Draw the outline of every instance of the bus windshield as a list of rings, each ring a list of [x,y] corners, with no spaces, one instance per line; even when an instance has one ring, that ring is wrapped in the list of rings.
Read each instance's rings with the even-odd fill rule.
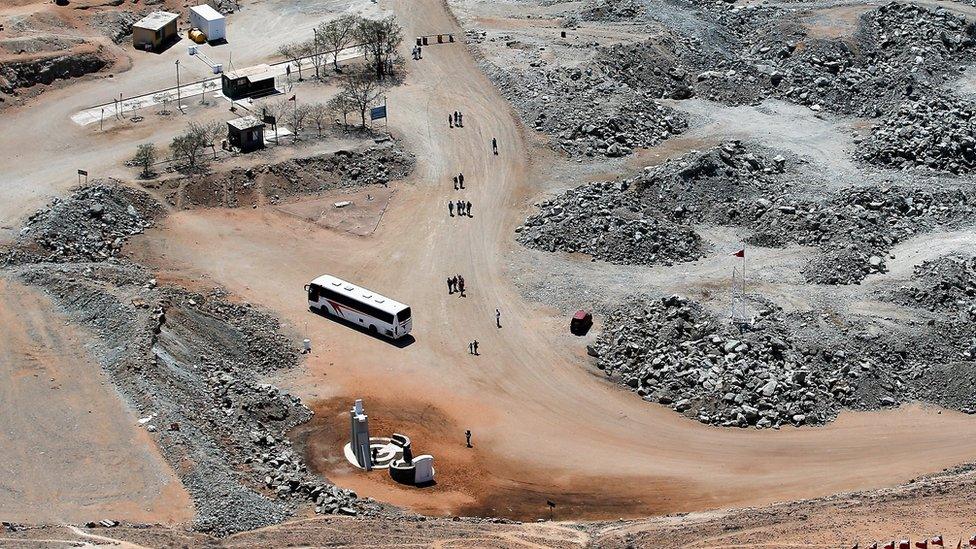
[[[397,313],[396,317],[398,322],[402,322],[410,318],[411,314],[411,309],[408,307]]]

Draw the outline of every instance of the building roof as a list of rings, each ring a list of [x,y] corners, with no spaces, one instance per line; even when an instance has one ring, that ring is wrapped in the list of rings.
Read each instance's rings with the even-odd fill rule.
[[[157,11],[151,13],[133,24],[133,27],[137,27],[148,30],[155,31],[159,30],[179,18],[178,14],[161,11]]]
[[[202,17],[207,21],[215,21],[224,19],[223,15],[208,4],[205,4],[197,6],[191,7],[189,11],[193,12]]]
[[[263,127],[264,123],[256,117],[251,115],[234,119],[226,122],[232,127],[238,130],[246,130],[258,127]]]
[[[261,64],[250,67],[226,73],[225,74],[229,79],[234,80],[242,78],[246,78],[252,82],[261,81],[274,78],[277,74],[272,67],[266,64]]]

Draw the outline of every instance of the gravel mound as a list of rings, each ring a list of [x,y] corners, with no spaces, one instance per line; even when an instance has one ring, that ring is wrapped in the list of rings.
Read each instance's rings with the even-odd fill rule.
[[[33,261],[64,262],[73,261],[103,261],[117,256],[126,240],[150,227],[163,213],[162,207],[147,193],[124,185],[116,181],[99,181],[91,185],[78,188],[66,199],[55,198],[49,206],[34,213],[26,222],[20,233],[18,244],[21,254],[30,253]]]
[[[956,98],[927,97],[920,100],[903,103],[898,110],[885,116],[873,127],[869,138],[861,143],[858,149],[858,156],[869,163],[897,169],[920,168],[956,174],[970,174],[976,172],[976,109]]]
[[[595,156],[618,157],[628,155],[636,148],[651,147],[688,129],[686,119],[673,110],[654,101],[649,94],[637,91],[590,68],[572,68],[568,67],[548,68],[539,66],[523,72],[486,65],[486,72],[513,105],[529,127],[552,136],[556,147],[570,156]]]
[[[332,190],[382,184],[407,177],[415,167],[415,158],[396,143],[354,151],[340,150],[335,153],[295,159],[249,168],[239,168],[226,172],[183,178],[164,183],[167,189],[166,199],[169,204],[178,208],[209,207],[236,207],[249,206],[266,201],[274,204],[291,197],[312,195]]]
[[[721,321],[696,304],[677,296],[659,299],[645,299],[620,307],[606,318],[603,332],[588,351],[608,377],[636,391],[646,400],[663,404],[706,424],[763,428],[785,425],[818,425],[831,421],[842,408],[872,409],[917,399],[973,413],[976,365],[972,360],[974,328],[970,322],[934,322],[927,330],[893,333],[868,325],[841,321],[824,313],[784,314],[774,306],[762,304],[752,328],[741,332],[728,321]]]
[[[965,313],[971,316],[976,315],[976,257],[966,257],[955,255],[948,255],[933,261],[927,261],[915,267],[911,286],[902,287],[892,292],[888,298],[898,303],[928,310],[932,312]]]
[[[820,183],[796,171],[797,161],[734,141],[703,152],[692,153],[643,172],[635,178],[584,185],[538,204],[539,210],[516,229],[516,239],[525,246],[546,251],[579,252],[616,264],[667,265],[698,259],[708,253],[709,246],[693,229],[700,224],[741,227],[753,231],[745,242],[756,246],[775,247],[797,244],[821,249],[802,271],[807,281],[819,284],[859,284],[868,274],[886,272],[886,256],[895,245],[929,230],[958,228],[972,224],[976,203],[976,195],[964,188],[850,187],[824,196]]]

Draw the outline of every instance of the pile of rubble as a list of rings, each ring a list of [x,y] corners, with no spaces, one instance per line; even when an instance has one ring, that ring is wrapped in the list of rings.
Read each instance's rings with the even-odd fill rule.
[[[331,485],[308,470],[301,456],[294,451],[285,433],[310,419],[313,413],[300,400],[259,379],[298,364],[298,351],[283,333],[277,320],[247,304],[229,303],[219,288],[206,295],[158,285],[148,269],[115,256],[119,246],[114,240],[139,232],[159,214],[161,207],[142,191],[100,184],[83,188],[32,217],[22,238],[37,241],[16,243],[6,263],[8,272],[25,282],[43,288],[72,320],[96,335],[92,350],[155,440],[195,502],[195,528],[221,535],[273,524],[292,516],[301,504],[313,504],[318,513],[369,514],[381,511],[379,505]],[[99,242],[112,242],[109,254]]]
[[[531,128],[552,135],[557,147],[571,156],[597,156],[617,157],[628,155],[636,148],[651,147],[687,129],[687,120],[673,110],[658,103],[648,94],[636,91],[624,84],[588,69],[563,67],[547,68],[538,63],[532,63],[536,66],[528,71],[518,72],[491,67],[485,68]]]
[[[902,287],[890,293],[889,299],[902,304],[927,310],[931,312],[964,313],[976,318],[976,256],[963,257],[956,255],[948,255],[933,261],[927,261],[915,267],[911,285]]]
[[[594,0],[581,10],[580,15],[581,19],[585,21],[622,21],[631,22],[640,17],[646,14],[646,4],[638,0]]]
[[[937,89],[958,75],[959,67],[968,62],[976,45],[974,27],[962,17],[943,9],[892,2],[863,15],[853,39],[808,39],[804,27],[786,17],[790,12],[770,6],[732,6],[714,11],[696,34],[668,33],[642,43],[617,45],[603,49],[596,59],[603,72],[655,97],[683,98],[697,96],[732,104],[754,103],[766,98],[779,98],[819,110],[874,117],[897,108],[902,101]]]
[[[29,217],[21,231],[16,250],[20,255],[31,254],[34,261],[62,262],[71,261],[103,261],[118,254],[126,240],[150,227],[163,211],[161,206],[145,192],[125,186],[116,181],[106,180],[78,188],[66,199],[55,198],[49,206],[38,211]],[[14,258],[15,253],[10,253],[7,257]]]
[[[918,101],[904,102],[898,110],[885,115],[872,129],[870,137],[859,144],[858,156],[867,162],[897,169],[915,168],[919,167],[956,174],[976,172],[976,108],[952,96],[923,97]]]
[[[359,150],[341,150],[333,153],[295,159],[249,168],[237,168],[227,172],[183,178],[164,183],[167,203],[178,208],[209,207],[233,207],[252,206],[266,201],[274,204],[293,196],[305,196],[337,189],[383,184],[405,178],[414,170],[415,158],[395,143]]]
[[[775,307],[762,302],[751,327],[741,332],[728,322],[719,321],[700,306],[677,296],[654,300],[641,300],[617,309],[606,318],[603,334],[587,350],[607,376],[634,390],[646,400],[662,404],[706,424],[763,428],[785,425],[823,424],[833,419],[842,408],[871,409],[920,399],[971,413],[976,409],[973,354],[975,329],[968,323],[938,323],[919,335],[885,333],[874,326],[837,322],[833,315],[812,313],[785,315]]]
[[[807,281],[822,284],[856,284],[872,273],[885,272],[886,256],[893,246],[920,233],[934,230],[956,228],[972,223],[976,207],[976,194],[961,188],[912,189],[903,187],[851,187],[824,196],[818,182],[794,169],[798,162],[760,148],[729,141],[722,146],[688,155],[644,171],[635,178],[583,185],[537,205],[539,210],[516,229],[519,243],[544,251],[583,252],[597,259],[621,264],[666,265],[701,258],[709,247],[693,229],[698,223],[741,227],[753,231],[746,243],[770,248],[794,244],[820,248],[824,253],[813,258],[803,271]]]

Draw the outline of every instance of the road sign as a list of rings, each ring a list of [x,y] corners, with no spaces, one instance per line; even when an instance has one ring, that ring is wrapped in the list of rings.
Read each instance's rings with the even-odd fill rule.
[[[78,169],[77,171],[79,176],[88,176],[88,172],[86,170]]]
[[[387,117],[387,109],[386,105],[382,105],[384,106],[373,107],[370,112],[371,120],[383,119]]]

